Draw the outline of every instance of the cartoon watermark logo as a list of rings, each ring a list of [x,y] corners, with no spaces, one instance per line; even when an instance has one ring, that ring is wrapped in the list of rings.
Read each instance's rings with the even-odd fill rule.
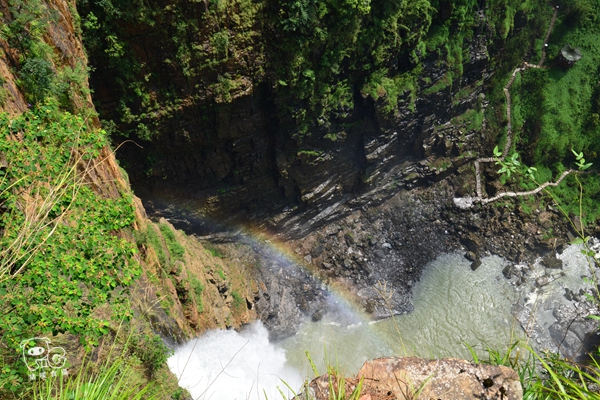
[[[29,380],[45,379],[48,371],[52,377],[59,375],[66,376],[68,372],[65,367],[66,361],[65,350],[61,347],[50,347],[50,339],[43,337],[36,337],[21,341],[20,346],[22,350],[23,360],[29,372]]]

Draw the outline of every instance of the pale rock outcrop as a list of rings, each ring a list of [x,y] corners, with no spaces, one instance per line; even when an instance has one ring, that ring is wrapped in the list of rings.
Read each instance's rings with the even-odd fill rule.
[[[342,380],[325,375],[317,378],[309,384],[308,393],[317,400],[329,398],[330,384],[335,385],[334,392],[339,393],[338,385],[344,382],[346,395],[350,395],[362,379],[361,400],[406,400],[413,399],[468,400],[472,399],[485,400],[521,400],[523,395],[518,374],[509,367],[480,364],[452,358],[432,360],[415,357],[397,357],[395,358],[381,358],[365,362],[355,378]]]

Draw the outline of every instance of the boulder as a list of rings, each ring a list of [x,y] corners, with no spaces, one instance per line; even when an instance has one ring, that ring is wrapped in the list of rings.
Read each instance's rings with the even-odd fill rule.
[[[355,389],[362,378],[362,387],[360,399],[383,400],[393,399],[404,400],[417,398],[422,399],[467,400],[471,399],[488,400],[496,399],[511,400],[521,400],[523,395],[518,373],[507,367],[472,363],[464,360],[450,358],[433,360],[414,357],[398,357],[396,358],[381,358],[365,362],[354,379],[341,379],[336,377],[322,376],[312,381],[307,390],[316,400],[327,400],[330,392],[329,386],[331,382],[335,387],[334,392],[339,393],[338,387],[342,382],[346,385],[345,392],[348,396]]]
[[[546,268],[553,269],[562,269],[563,267],[563,260],[558,258],[557,258],[556,254],[547,254],[543,259],[543,264],[544,264]]]

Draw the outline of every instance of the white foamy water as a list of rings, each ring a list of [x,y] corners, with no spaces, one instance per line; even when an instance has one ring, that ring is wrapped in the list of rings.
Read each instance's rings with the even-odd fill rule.
[[[174,355],[168,359],[168,365],[171,371],[180,378],[179,382],[180,386],[186,388],[195,400],[222,400],[281,399],[280,388],[288,398],[293,397],[283,382],[284,381],[296,391],[304,382],[299,372],[286,364],[285,350],[269,343],[267,329],[259,322],[255,322],[241,332],[230,330],[214,330],[177,348]]]

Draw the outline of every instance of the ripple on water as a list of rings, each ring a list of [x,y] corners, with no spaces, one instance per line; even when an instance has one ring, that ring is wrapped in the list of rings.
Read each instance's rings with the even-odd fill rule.
[[[325,359],[332,365],[341,365],[349,373],[355,373],[365,360],[388,355],[416,355],[426,357],[454,357],[471,358],[466,343],[474,347],[483,356],[487,345],[493,348],[507,348],[513,336],[523,334],[511,315],[511,306],[515,296],[514,291],[502,276],[502,270],[507,263],[502,258],[493,256],[482,259],[482,264],[476,271],[472,271],[469,263],[460,253],[451,253],[439,257],[425,268],[422,278],[415,286],[413,292],[414,311],[409,314],[400,315],[392,319],[359,325],[350,331],[343,326],[332,325],[326,316],[322,321],[307,323],[301,329],[301,334],[285,340],[279,344],[288,351],[287,356],[290,363],[305,373],[311,374],[304,352],[308,350],[320,371],[325,370]]]
[[[483,258],[482,264],[476,271],[472,271],[469,263],[459,252],[440,256],[425,268],[421,279],[415,286],[413,292],[414,312],[375,322],[363,320],[361,316],[349,315],[337,319],[328,314],[320,322],[310,322],[303,325],[297,335],[275,344],[269,343],[267,330],[259,323],[254,323],[240,333],[233,331],[213,331],[177,349],[174,356],[169,359],[169,368],[181,378],[181,385],[188,388],[195,399],[249,399],[264,398],[263,389],[267,391],[268,398],[280,398],[277,387],[283,387],[282,378],[294,389],[301,387],[302,378],[314,375],[305,355],[307,350],[320,373],[326,372],[325,364],[336,366],[346,374],[355,374],[364,361],[381,356],[400,355],[415,355],[425,357],[456,357],[470,359],[467,343],[485,359],[487,347],[502,350],[524,334],[511,313],[511,307],[517,300],[517,293],[501,274],[507,261],[495,256]],[[551,293],[536,293],[529,295],[539,301],[550,296],[562,296],[565,286],[582,287],[581,277],[586,267],[578,248],[572,247],[559,256],[565,261],[564,275],[544,289],[557,288]]]

